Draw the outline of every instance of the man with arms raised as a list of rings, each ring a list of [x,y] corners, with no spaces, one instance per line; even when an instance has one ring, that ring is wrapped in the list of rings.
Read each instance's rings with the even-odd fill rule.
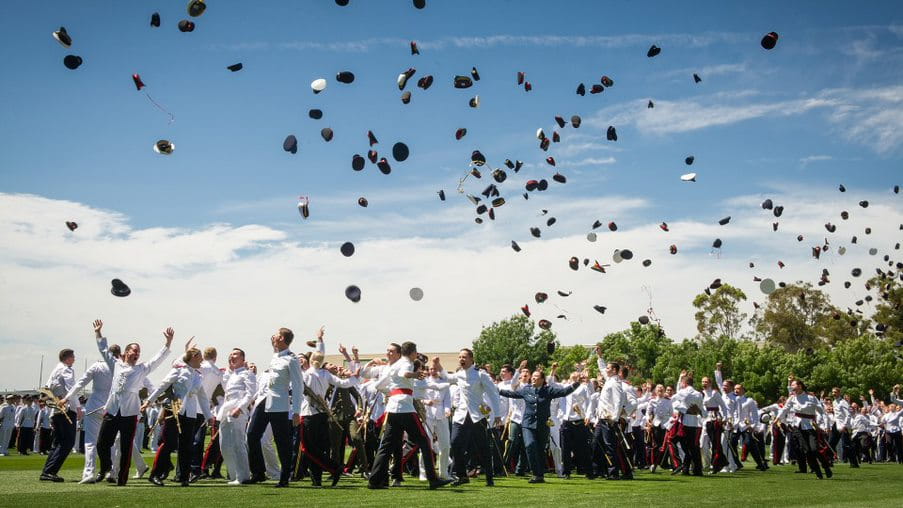
[[[107,340],[102,334],[103,321],[95,320],[94,327],[98,347],[112,373],[110,393],[105,405],[105,411],[99,432],[97,446],[100,469],[99,473],[95,478],[96,482],[102,481],[112,467],[111,448],[118,433],[121,445],[120,464],[117,485],[122,486],[126,484],[130,467],[134,436],[140,410],[139,390],[143,387],[148,374],[157,368],[169,354],[175,331],[170,327],[164,331],[165,345],[148,363],[138,363],[141,353],[140,345],[136,343],[127,344],[122,358],[116,358],[107,347]]]
[[[454,413],[451,440],[455,474],[458,478],[453,485],[457,486],[469,482],[466,467],[466,450],[471,448],[470,443],[474,443],[475,449],[480,450],[481,467],[485,474],[487,486],[494,486],[490,449],[488,441],[487,424],[479,406],[484,399],[484,394],[488,396],[491,414],[499,414],[499,391],[492,378],[484,371],[478,370],[474,365],[473,351],[464,347],[459,353],[460,370],[448,376],[444,373],[437,356],[433,360],[433,365],[437,372],[450,383],[459,386],[459,403]],[[494,425],[500,425],[501,419],[497,417]]]

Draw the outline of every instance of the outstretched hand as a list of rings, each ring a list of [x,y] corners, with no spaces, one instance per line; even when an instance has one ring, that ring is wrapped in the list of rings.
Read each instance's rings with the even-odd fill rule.
[[[170,347],[172,342],[174,338],[174,331],[172,327],[168,327],[163,333],[166,343],[166,348]]]
[[[319,328],[319,329],[316,335],[316,339],[319,341],[322,341],[325,333],[325,325],[324,325]]]
[[[194,346],[193,341],[195,337],[196,336],[191,336],[186,342],[184,348],[185,351],[187,352],[190,348]]]
[[[99,319],[96,319],[93,323],[94,331],[97,338],[101,338],[102,337],[102,333],[103,321]]]

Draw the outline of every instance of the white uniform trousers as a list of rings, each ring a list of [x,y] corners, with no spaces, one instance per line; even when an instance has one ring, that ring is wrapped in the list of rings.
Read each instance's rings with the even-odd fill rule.
[[[0,428],[0,455],[8,455],[8,446],[14,429],[14,425],[5,425]]]
[[[83,472],[83,479],[92,478],[95,476],[95,469],[97,458],[97,448],[96,448],[99,431],[103,418],[104,413],[101,409],[91,414],[84,414],[82,424],[85,434],[84,446],[85,458],[85,462]]]
[[[556,418],[551,418],[555,425],[549,427],[549,446],[555,467],[556,473],[559,475],[563,475],[563,467],[561,451],[559,440],[560,432],[560,421]]]
[[[271,426],[267,425],[266,429],[261,439],[262,450],[266,469],[266,473],[269,478],[274,479],[280,478],[281,472],[280,464],[274,445],[273,436]]]
[[[438,465],[438,472],[437,476],[441,479],[446,479],[450,478],[450,438],[449,423],[447,419],[443,418],[437,419],[427,417],[426,428],[431,439],[433,450],[437,456],[437,460],[433,463]],[[419,460],[420,475],[422,480],[426,479],[421,453]],[[432,442],[432,436],[435,436],[436,440]]]
[[[237,417],[227,417],[225,421],[220,422],[219,429],[219,435],[221,454],[228,470],[229,479],[241,482],[250,479],[250,474],[247,441],[246,439],[248,415],[244,413]]]
[[[700,440],[700,444],[703,469],[708,469],[711,467],[712,449],[712,445],[711,440],[706,430],[705,424],[703,424]]]

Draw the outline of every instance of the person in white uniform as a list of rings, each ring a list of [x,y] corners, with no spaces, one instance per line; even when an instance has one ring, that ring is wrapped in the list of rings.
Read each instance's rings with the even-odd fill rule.
[[[85,405],[81,423],[84,430],[84,446],[85,462],[83,470],[81,484],[95,483],[95,468],[97,460],[97,440],[104,413],[104,405],[109,396],[112,379],[112,372],[106,361],[102,360],[92,364],[78,380],[65,396],[65,400],[78,399],[78,394],[91,382],[91,393]],[[107,353],[116,358],[121,357],[121,351],[118,345],[114,344],[107,347]]]
[[[105,412],[98,437],[97,446],[100,468],[95,481],[101,481],[112,468],[111,449],[117,435],[121,435],[120,446],[121,455],[117,485],[126,485],[131,462],[131,453],[140,407],[139,391],[148,375],[161,365],[170,352],[170,346],[174,337],[174,330],[170,327],[163,332],[165,343],[162,349],[147,363],[138,363],[141,352],[140,344],[134,343],[127,344],[121,359],[114,357],[107,347],[107,340],[102,334],[103,321],[95,319],[94,328],[99,350],[113,373],[110,394],[105,404]]]
[[[250,481],[250,472],[246,432],[250,405],[257,391],[257,378],[247,367],[244,350],[235,347],[228,357],[229,369],[224,375],[222,381],[225,394],[217,415],[219,426],[219,434],[220,448],[229,473],[230,485],[239,485]]]

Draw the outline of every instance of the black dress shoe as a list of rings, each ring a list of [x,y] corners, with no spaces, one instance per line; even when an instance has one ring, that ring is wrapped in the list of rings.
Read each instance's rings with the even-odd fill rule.
[[[391,486],[394,487],[401,487],[402,485],[402,480],[396,479],[392,481]]]
[[[225,478],[222,474],[218,472],[214,472],[213,474],[209,475],[209,478],[214,479],[223,479]]]
[[[453,480],[449,479],[436,479],[429,482],[429,489],[434,490],[439,488],[453,483]]]
[[[180,486],[182,487],[186,487],[190,486],[190,481],[188,480],[183,480],[180,482]]]
[[[279,481],[275,486],[275,488],[287,488],[289,485],[289,483],[287,482]]]
[[[108,472],[100,472],[95,478],[95,483],[100,483],[104,481]]]
[[[527,482],[533,484],[540,483],[545,483],[544,477],[540,477],[534,476],[535,477],[531,477],[529,481]]]
[[[165,485],[160,477],[156,476],[150,476],[148,479],[149,482],[157,486],[161,487]]]
[[[486,479],[486,486],[489,487],[493,487],[495,486],[494,479],[491,477],[490,477]]]
[[[118,481],[116,477],[110,476],[106,478],[107,483],[114,484]]]
[[[376,485],[369,483],[368,484],[368,489],[380,490],[383,489],[388,489],[388,487],[384,485]]]
[[[64,479],[55,474],[41,474],[40,479],[42,481],[49,481],[53,482],[58,483],[64,482]]]
[[[311,486],[316,488],[320,488],[322,487],[322,483],[321,480],[312,480],[311,482]]]
[[[208,476],[206,476],[199,474],[191,474],[188,479],[187,481],[190,483],[195,483],[199,480],[204,478]]]
[[[468,477],[464,476],[457,479],[452,482],[452,486],[456,487],[465,484],[470,483],[470,481]]]
[[[331,476],[331,486],[334,487],[336,486],[341,478],[342,475],[340,471],[335,471]]]
[[[833,473],[831,469],[829,468],[825,468],[825,476],[830,479],[831,478],[833,477]]]
[[[267,480],[266,476],[262,475],[252,475],[249,480],[246,481],[250,484],[262,483]]]

